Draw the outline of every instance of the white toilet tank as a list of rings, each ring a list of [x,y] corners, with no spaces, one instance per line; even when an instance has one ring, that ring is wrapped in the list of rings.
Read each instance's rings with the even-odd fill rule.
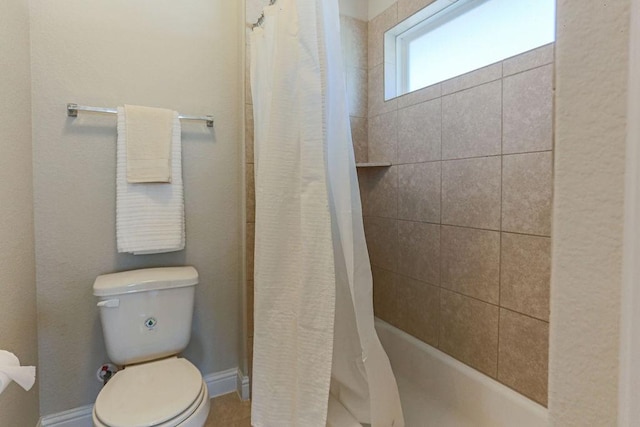
[[[195,268],[188,266],[141,269],[103,275],[96,278],[93,288],[95,296],[99,297],[98,304],[107,352],[112,362],[122,366],[161,358],[177,354],[186,348],[190,338],[194,301],[195,286],[198,282],[198,274]]]

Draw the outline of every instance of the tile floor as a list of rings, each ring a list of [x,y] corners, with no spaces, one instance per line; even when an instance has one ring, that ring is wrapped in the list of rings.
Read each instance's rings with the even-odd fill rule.
[[[211,402],[211,407],[209,416],[204,427],[251,427],[250,417],[251,411],[251,405],[250,401],[241,401],[236,392],[214,398]]]

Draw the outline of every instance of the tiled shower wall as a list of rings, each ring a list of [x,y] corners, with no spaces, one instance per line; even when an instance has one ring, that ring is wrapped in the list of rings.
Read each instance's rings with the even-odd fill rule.
[[[343,52],[347,90],[347,98],[350,117],[351,131],[356,162],[368,162],[368,151],[367,147],[368,135],[367,117],[368,113],[367,87],[368,83],[368,47],[367,29],[368,23],[348,16],[340,15],[341,41]]]
[[[392,167],[359,169],[366,235],[374,276],[374,305],[377,316],[540,403],[547,404],[551,208],[553,140],[552,135],[553,45],[548,45],[387,102],[383,98],[382,33],[408,15],[399,2],[369,22],[368,161],[391,161]]]
[[[392,161],[390,169],[359,169],[368,245],[373,266],[376,315],[541,403],[546,404],[547,382],[549,271],[552,135],[552,79],[553,45],[545,47],[385,103],[382,97],[382,32],[417,10],[415,2],[400,1],[367,24],[349,17],[341,16],[342,38],[354,148],[357,162]],[[248,350],[251,365],[253,329],[253,251],[255,208],[253,177],[253,135],[252,104],[247,73],[246,121]],[[259,12],[248,4],[247,18],[250,22]]]

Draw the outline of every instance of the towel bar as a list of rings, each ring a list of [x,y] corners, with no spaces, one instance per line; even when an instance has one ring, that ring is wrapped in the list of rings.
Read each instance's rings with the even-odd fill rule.
[[[74,103],[67,103],[67,115],[70,117],[77,117],[79,111],[83,111],[100,113],[113,114],[117,114],[117,109],[115,108],[95,107],[78,105]],[[206,122],[207,127],[214,127],[214,121],[213,116],[209,115],[205,116],[201,116],[185,115],[180,114],[179,117],[182,120],[200,120]]]

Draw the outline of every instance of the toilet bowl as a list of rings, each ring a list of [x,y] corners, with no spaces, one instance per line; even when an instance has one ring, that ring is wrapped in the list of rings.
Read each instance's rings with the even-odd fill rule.
[[[203,427],[208,416],[210,405],[208,390],[199,370],[189,360],[177,356],[187,345],[190,336],[195,284],[199,281],[194,267],[172,267],[129,271],[99,276],[94,284],[94,294],[100,298],[98,304],[108,354],[111,361],[125,367],[111,378],[99,393],[93,409],[93,424],[98,427]]]

